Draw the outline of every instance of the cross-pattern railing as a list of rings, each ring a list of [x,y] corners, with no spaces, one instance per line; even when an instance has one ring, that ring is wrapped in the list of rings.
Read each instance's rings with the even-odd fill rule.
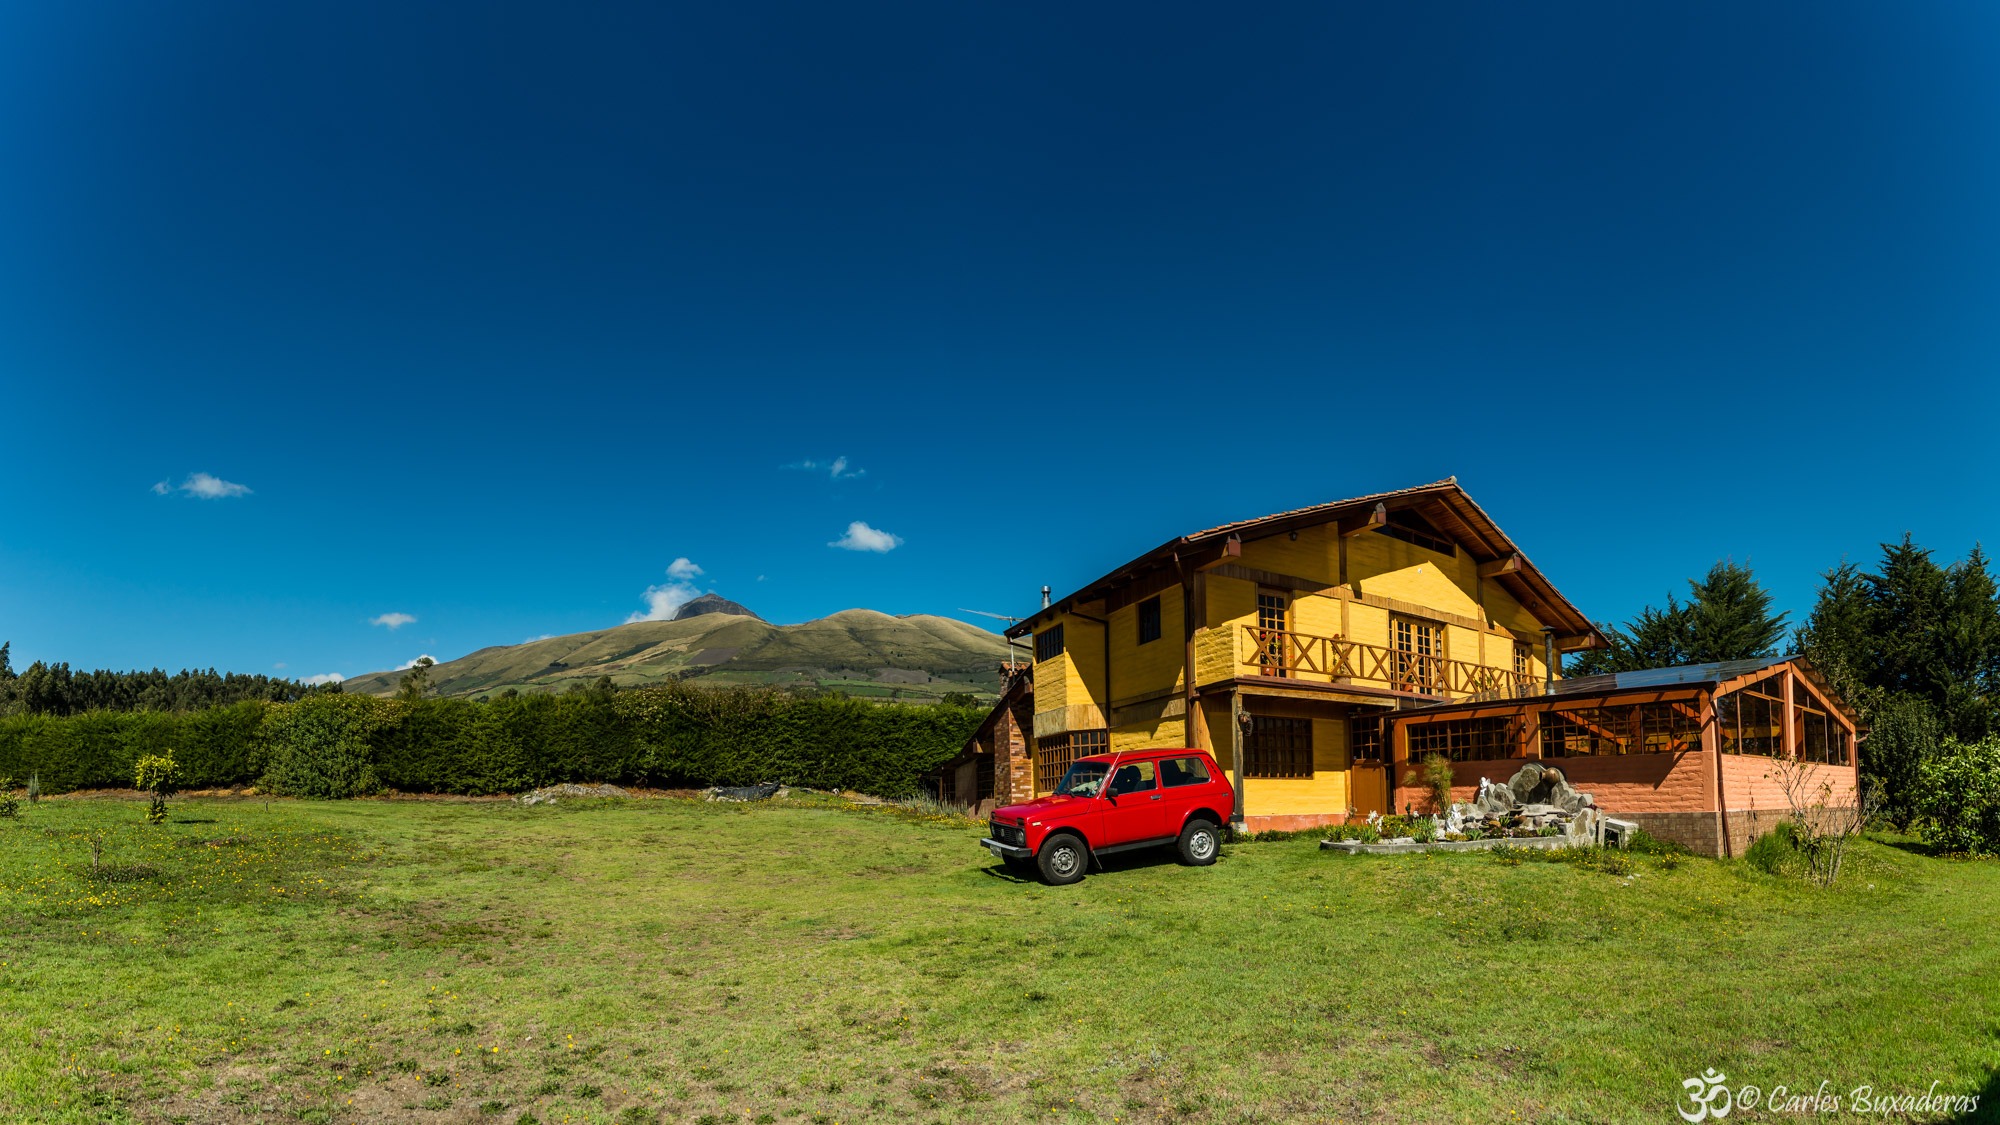
[[[1437,695],[1467,695],[1519,690],[1530,686],[1532,678],[1504,669],[1363,643],[1339,637],[1317,636],[1244,624],[1248,645],[1244,661],[1258,675],[1319,681],[1378,683],[1395,690]]]

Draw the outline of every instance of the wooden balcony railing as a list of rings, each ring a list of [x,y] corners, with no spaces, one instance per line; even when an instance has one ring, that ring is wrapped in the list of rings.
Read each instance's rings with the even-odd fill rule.
[[[1331,683],[1377,683],[1395,690],[1435,695],[1461,696],[1485,693],[1517,694],[1532,687],[1532,677],[1523,677],[1510,670],[1480,665],[1427,654],[1402,651],[1336,637],[1317,636],[1245,625],[1244,630],[1248,643],[1241,662],[1251,667],[1252,674]]]

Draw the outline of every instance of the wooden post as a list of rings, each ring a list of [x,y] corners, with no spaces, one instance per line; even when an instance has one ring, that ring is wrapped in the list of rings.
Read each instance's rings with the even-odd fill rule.
[[[1726,807],[1727,801],[1722,763],[1721,739],[1717,723],[1717,713],[1714,694],[1706,694],[1702,704],[1701,734],[1703,749],[1713,758],[1712,790],[1716,811],[1716,826],[1718,834],[1718,854],[1728,857],[1733,855]]]
[[[1783,697],[1784,707],[1781,725],[1783,740],[1784,756],[1788,759],[1796,761],[1800,758],[1797,726],[1795,716],[1795,677],[1788,669],[1783,678]]]
[[[1196,632],[1196,601],[1193,577],[1183,561],[1176,559],[1181,584],[1184,643],[1183,662],[1184,712],[1184,745],[1189,748],[1200,748],[1202,744],[1198,741],[1199,719],[1195,682],[1196,664],[1195,638]]]
[[[1244,712],[1241,692],[1231,691],[1232,770],[1234,775],[1234,804],[1232,828],[1239,832],[1244,829],[1246,803],[1244,772],[1245,745],[1244,728],[1251,717]]]

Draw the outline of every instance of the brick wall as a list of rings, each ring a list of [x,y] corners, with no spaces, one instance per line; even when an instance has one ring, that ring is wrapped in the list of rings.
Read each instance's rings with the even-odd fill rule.
[[[999,806],[1033,799],[1033,771],[1027,731],[1032,720],[1027,703],[1023,702],[1007,709],[996,722],[993,730],[994,762],[994,799]]]
[[[1679,754],[1644,754],[1535,761],[1561,770],[1572,786],[1592,795],[1598,807],[1612,815],[1630,818],[1627,814],[1698,812],[1710,807],[1712,760],[1705,752]],[[1481,777],[1505,785],[1531,758],[1453,762],[1454,785],[1453,802],[1472,802]],[[1407,805],[1421,812],[1430,812],[1424,790],[1400,784],[1411,763],[1398,762],[1393,808],[1400,813]]]

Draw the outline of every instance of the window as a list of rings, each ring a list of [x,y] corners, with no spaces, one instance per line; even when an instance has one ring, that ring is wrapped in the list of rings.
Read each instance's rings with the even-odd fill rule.
[[[1513,673],[1518,684],[1529,684],[1534,680],[1533,646],[1517,642],[1513,647]]]
[[[1199,757],[1183,757],[1161,760],[1160,767],[1163,786],[1169,788],[1203,784],[1212,780],[1205,761]]]
[[[1386,524],[1378,529],[1379,533],[1455,558],[1455,545],[1450,539],[1414,511],[1399,510],[1388,513]]]
[[[1795,726],[1799,743],[1799,756],[1802,761],[1834,765],[1847,765],[1846,729],[1827,706],[1801,681],[1794,679]]]
[[[1115,795],[1152,792],[1157,786],[1156,766],[1152,760],[1119,764],[1108,793]]]
[[[1056,795],[1095,797],[1102,786],[1109,764],[1101,761],[1081,761],[1071,765],[1052,791]]]
[[[1398,617],[1393,622],[1394,652],[1392,657],[1393,685],[1397,690],[1440,693],[1444,680],[1444,631],[1442,626],[1434,622]]]
[[[1677,753],[1700,748],[1700,727],[1696,705],[1686,702],[1659,702],[1605,707],[1576,707],[1547,710],[1540,715],[1542,756],[1546,758],[1618,755],[1642,753]]]
[[[1108,732],[1103,730],[1075,731],[1035,739],[1035,785],[1037,794],[1046,794],[1053,790],[1069,770],[1075,759],[1101,753],[1108,749]]]
[[[1261,778],[1309,778],[1313,776],[1313,741],[1311,720],[1307,719],[1255,716],[1246,748],[1244,776]]]
[[[1161,610],[1161,600],[1157,595],[1139,603],[1137,609],[1137,643],[1141,645],[1160,639],[1162,633]]]
[[[1639,704],[1639,726],[1638,743],[1634,751],[1640,753],[1678,753],[1700,749],[1701,734],[1697,705],[1691,701]]]
[[[1035,658],[1038,663],[1054,659],[1064,653],[1064,627],[1062,623],[1058,623],[1035,635]]]
[[[1260,674],[1270,676],[1286,676],[1286,652],[1287,598],[1284,593],[1260,590],[1257,596],[1257,624],[1258,648],[1253,658],[1258,666]]]
[[[1350,719],[1350,743],[1351,757],[1357,761],[1379,762],[1383,759],[1384,731],[1384,720],[1378,716],[1363,716]]]
[[[1597,708],[1579,707],[1544,712],[1541,716],[1541,742],[1543,758],[1615,755],[1628,754],[1633,740],[1634,709],[1630,707],[1613,707]]]
[[[1441,754],[1453,761],[1502,759],[1519,756],[1514,718],[1494,717],[1435,721],[1411,726],[1409,730],[1409,752],[1413,760],[1428,754]]]
[[[1783,673],[1764,679],[1716,699],[1717,722],[1723,752],[1775,757],[1783,754]]]
[[[977,800],[984,801],[994,799],[996,788],[996,758],[989,754],[977,770]]]

